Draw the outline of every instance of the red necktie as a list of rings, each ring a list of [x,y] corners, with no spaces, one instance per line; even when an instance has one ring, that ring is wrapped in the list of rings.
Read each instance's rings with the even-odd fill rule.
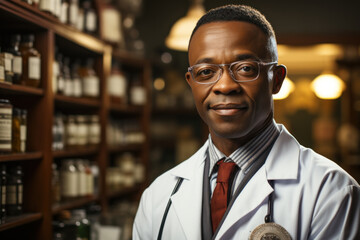
[[[211,213],[213,233],[214,233],[218,226],[226,210],[227,206],[227,201],[229,182],[230,177],[236,165],[234,162],[223,162],[223,160],[222,160],[217,163],[218,167],[217,183],[215,188],[213,194],[211,201]]]

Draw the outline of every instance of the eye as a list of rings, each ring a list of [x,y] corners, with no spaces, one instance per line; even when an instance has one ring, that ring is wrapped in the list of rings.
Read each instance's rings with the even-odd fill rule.
[[[232,70],[235,75],[246,76],[253,76],[257,75],[258,71],[258,64],[255,62],[240,62],[234,65],[233,64]]]
[[[201,80],[212,78],[214,76],[215,76],[218,70],[218,68],[214,65],[203,65],[199,66],[196,66],[194,69],[194,75],[196,79]]]

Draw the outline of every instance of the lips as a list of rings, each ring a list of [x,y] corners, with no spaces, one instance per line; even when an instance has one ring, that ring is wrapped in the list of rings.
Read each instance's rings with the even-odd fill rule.
[[[242,104],[236,103],[220,103],[218,104],[213,104],[209,106],[209,109],[215,111],[217,114],[222,115],[231,115],[238,114],[238,113],[246,111],[248,109],[248,105],[245,103],[240,103]]]

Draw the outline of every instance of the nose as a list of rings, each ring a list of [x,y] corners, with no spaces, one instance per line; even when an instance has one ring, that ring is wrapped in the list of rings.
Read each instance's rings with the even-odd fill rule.
[[[233,79],[229,72],[227,68],[224,68],[219,80],[213,85],[212,90],[214,92],[217,94],[224,94],[226,95],[240,93],[242,90],[242,88],[240,84]]]

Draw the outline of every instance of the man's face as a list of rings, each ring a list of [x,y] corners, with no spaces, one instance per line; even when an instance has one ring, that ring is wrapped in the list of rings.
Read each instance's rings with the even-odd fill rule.
[[[255,132],[262,128],[266,120],[272,113],[273,73],[272,69],[276,66],[260,66],[260,75],[255,81],[240,83],[234,81],[229,74],[227,66],[225,67],[222,75],[218,82],[211,84],[200,84],[194,81],[188,71],[186,74],[186,78],[192,90],[196,106],[199,113],[208,126],[213,137],[217,137],[230,139],[234,138],[247,140]],[[189,46],[189,62],[190,66],[201,63],[226,64],[241,60],[261,60],[265,62],[271,62],[272,60],[269,51],[269,39],[258,27],[250,23],[237,21],[228,21],[226,22],[217,22],[204,24],[194,33]]]

